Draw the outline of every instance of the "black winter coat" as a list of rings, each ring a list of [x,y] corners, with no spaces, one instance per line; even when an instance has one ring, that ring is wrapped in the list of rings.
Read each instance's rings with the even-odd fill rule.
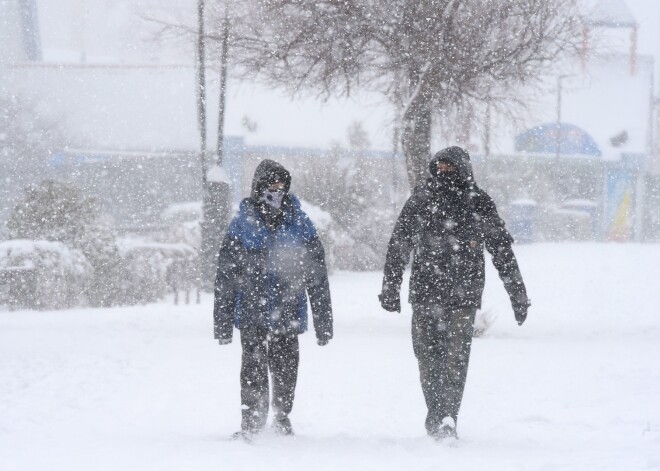
[[[418,187],[406,203],[397,221],[389,244],[384,272],[383,293],[390,296],[399,291],[405,267],[413,251],[413,261],[410,281],[409,302],[413,304],[438,304],[447,308],[480,307],[485,281],[484,246],[490,254],[513,304],[524,304],[528,303],[525,287],[511,245],[513,240],[498,214],[494,203],[487,193],[472,183],[471,166],[467,158],[451,161],[458,167],[464,182],[461,192],[446,191],[434,176]],[[431,171],[436,168],[439,157],[430,162]]]

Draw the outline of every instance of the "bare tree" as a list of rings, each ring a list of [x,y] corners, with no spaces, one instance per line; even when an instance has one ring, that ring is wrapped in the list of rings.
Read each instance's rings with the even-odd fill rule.
[[[314,89],[322,96],[349,95],[358,87],[370,87],[381,91],[400,108],[401,144],[406,157],[409,183],[412,187],[424,176],[429,155],[433,116],[446,115],[470,102],[488,102],[492,108],[511,101],[513,86],[532,82],[565,53],[575,51],[579,42],[580,24],[575,0],[255,0],[233,36],[235,58],[249,77],[258,73],[272,84],[284,87],[293,93]]]

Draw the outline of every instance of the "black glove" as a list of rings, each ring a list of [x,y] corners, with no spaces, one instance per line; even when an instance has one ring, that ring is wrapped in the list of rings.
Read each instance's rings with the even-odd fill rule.
[[[529,306],[531,305],[530,301],[526,298],[522,300],[517,300],[512,302],[515,319],[520,327],[524,323],[527,317],[528,311]]]
[[[326,338],[321,338],[317,339],[317,344],[320,346],[324,346],[328,344],[330,339]]]
[[[400,297],[398,292],[387,292],[383,291],[378,297],[381,305],[384,310],[391,312],[401,312],[401,308]]]

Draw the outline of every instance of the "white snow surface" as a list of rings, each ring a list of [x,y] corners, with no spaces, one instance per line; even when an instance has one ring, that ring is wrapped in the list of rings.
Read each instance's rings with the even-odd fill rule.
[[[660,470],[660,249],[660,245],[585,244],[521,245],[515,248],[533,305],[527,323],[518,328],[497,275],[489,266],[484,307],[498,318],[483,338],[475,339],[459,427],[460,440],[454,447],[434,442],[424,434],[425,409],[410,340],[410,307],[406,303],[402,314],[385,313],[376,302],[382,274],[340,272],[331,276],[336,336],[327,347],[319,348],[310,332],[301,337],[301,365],[295,405],[291,418],[297,435],[291,439],[266,432],[251,444],[227,440],[240,424],[239,370],[240,348],[237,334],[231,346],[219,346],[212,338],[212,300],[209,294],[198,304],[175,306],[170,302],[125,308],[36,312],[0,311],[0,469],[4,471],[47,470],[361,470]]]

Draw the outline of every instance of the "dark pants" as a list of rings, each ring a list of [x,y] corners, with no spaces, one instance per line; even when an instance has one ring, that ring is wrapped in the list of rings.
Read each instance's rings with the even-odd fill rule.
[[[451,417],[456,422],[462,400],[467,374],[476,308],[444,309],[437,305],[413,305],[412,330],[413,349],[419,365],[421,384],[428,411],[425,425],[428,433],[433,434],[437,432],[444,417]]]
[[[297,335],[273,335],[262,329],[241,329],[242,361],[240,377],[242,409],[242,423],[241,427],[243,431],[257,432],[265,426],[267,420],[269,405],[269,382],[268,373],[270,369],[272,380],[272,403],[275,420],[286,419],[292,408],[297,377],[299,360],[299,345]]]

